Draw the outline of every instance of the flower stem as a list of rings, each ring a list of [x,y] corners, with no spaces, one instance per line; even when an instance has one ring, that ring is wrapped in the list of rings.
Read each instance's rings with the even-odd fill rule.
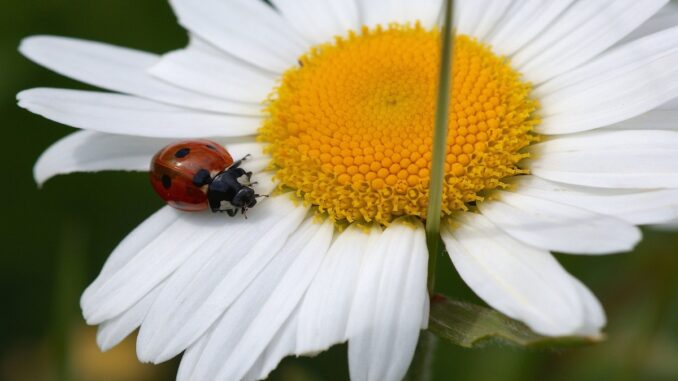
[[[454,0],[446,0],[444,10],[444,20],[442,36],[441,61],[439,76],[439,82],[435,120],[432,159],[432,166],[430,174],[429,199],[426,223],[427,244],[429,252],[428,281],[428,294],[433,295],[435,287],[435,276],[437,257],[444,251],[440,236],[442,195],[443,197],[444,166],[446,153],[448,125],[448,112],[451,100],[452,68],[454,41],[453,22]]]

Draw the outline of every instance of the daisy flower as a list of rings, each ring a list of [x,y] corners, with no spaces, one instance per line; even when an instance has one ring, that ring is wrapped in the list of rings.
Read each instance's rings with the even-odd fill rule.
[[[178,376],[180,380],[262,379],[287,355],[312,355],[347,340],[351,378],[358,380],[397,380],[403,378],[428,319],[427,250],[422,219],[426,214],[439,55],[441,0],[273,0],[271,5],[255,0],[170,0],[178,19],[191,35],[188,47],[159,56],[116,46],[62,37],[28,37],[19,48],[24,55],[56,72],[113,92],[35,88],[18,94],[20,106],[52,120],[81,129],[49,147],[34,168],[38,184],[59,173],[110,170],[146,171],[153,153],[169,143],[188,138],[212,138],[225,145],[234,157],[253,156],[244,166],[255,173],[258,192],[273,195],[249,212],[248,219],[162,208],[127,236],[111,255],[100,274],[82,296],[81,305],[88,324],[99,325],[98,343],[106,351],[139,327],[137,350],[141,361],[163,362],[184,352]],[[544,335],[598,335],[605,323],[603,308],[589,290],[563,269],[550,252],[599,255],[631,250],[642,236],[637,225],[664,223],[678,218],[678,133],[678,32],[678,13],[664,0],[535,1],[469,0],[456,2],[456,41],[443,200],[443,241],[460,276],[489,305]]]

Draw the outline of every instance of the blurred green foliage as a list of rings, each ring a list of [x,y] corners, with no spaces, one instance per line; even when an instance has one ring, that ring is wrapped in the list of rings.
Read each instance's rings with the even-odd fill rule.
[[[79,294],[97,274],[107,256],[124,236],[161,205],[148,185],[146,174],[112,173],[69,175],[51,180],[39,191],[32,178],[32,166],[42,151],[72,129],[40,118],[16,107],[15,94],[20,90],[38,86],[87,88],[81,84],[49,72],[21,57],[16,49],[22,37],[37,34],[66,35],[101,41],[159,53],[181,47],[187,40],[185,32],[178,26],[166,0],[1,0],[0,5],[0,112],[3,132],[2,211],[0,222],[3,249],[0,258],[0,287],[3,291],[0,337],[0,380],[170,380],[174,378],[175,363],[159,367],[140,366],[133,359],[134,344],[130,341],[108,354],[99,354],[95,347],[93,331],[85,328],[78,307]],[[605,305],[609,320],[607,342],[589,347],[556,351],[542,350],[520,350],[511,347],[491,346],[480,349],[462,349],[433,339],[432,380],[678,380],[678,234],[646,230],[644,242],[632,253],[601,257],[558,256],[568,269],[592,288]],[[339,346],[313,359],[288,359],[271,377],[276,380],[342,380],[348,377],[345,346]],[[438,264],[438,288],[442,293],[481,304],[458,277],[447,259]]]

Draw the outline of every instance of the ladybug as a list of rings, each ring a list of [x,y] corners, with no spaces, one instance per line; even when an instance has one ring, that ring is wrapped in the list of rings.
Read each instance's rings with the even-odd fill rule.
[[[169,145],[160,150],[152,159],[150,170],[150,182],[157,194],[171,206],[184,211],[201,211],[209,208],[214,212],[225,212],[230,216],[235,216],[239,210],[244,214],[248,208],[255,206],[258,197],[265,197],[255,193],[251,186],[255,184],[251,182],[252,173],[239,168],[243,161],[247,159],[249,155],[235,162],[229,152],[216,142],[202,139],[183,141]]]

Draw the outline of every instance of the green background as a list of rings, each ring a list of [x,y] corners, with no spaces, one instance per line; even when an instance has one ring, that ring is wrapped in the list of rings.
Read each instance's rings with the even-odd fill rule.
[[[173,380],[177,361],[160,366],[141,365],[135,360],[133,339],[102,355],[95,346],[94,329],[86,327],[79,313],[78,298],[84,288],[97,274],[107,256],[124,236],[161,205],[148,185],[145,174],[115,173],[81,174],[57,177],[38,190],[32,178],[32,166],[42,151],[72,129],[43,119],[17,108],[14,95],[21,90],[37,86],[79,88],[87,87],[43,69],[21,57],[16,49],[22,37],[38,34],[51,34],[80,37],[159,53],[184,46],[187,40],[165,0],[0,0],[0,117],[2,121],[1,220],[0,289],[3,295],[0,328],[0,380]],[[608,313],[607,342],[591,347],[563,350],[523,350],[507,346],[487,344],[483,349],[468,350],[438,341],[431,370],[435,380],[673,380],[678,378],[678,234],[645,229],[644,242],[632,253],[601,257],[558,256],[568,269],[587,284],[601,299]],[[314,359],[287,359],[271,377],[277,380],[342,380],[347,378],[346,347],[339,346]],[[477,301],[454,272],[448,260],[439,264],[439,286],[446,294],[468,300]]]

